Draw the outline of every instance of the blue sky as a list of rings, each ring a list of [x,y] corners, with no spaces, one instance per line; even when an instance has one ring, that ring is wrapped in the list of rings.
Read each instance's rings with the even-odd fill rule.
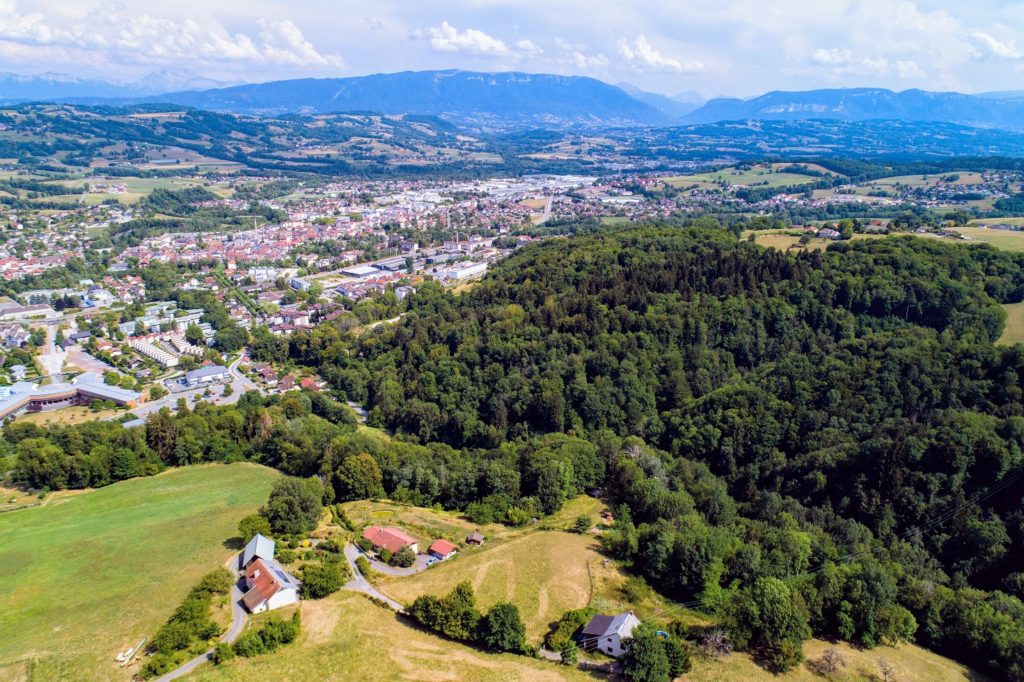
[[[128,81],[160,69],[184,69],[215,80],[253,82],[280,78],[342,76],[413,69],[458,68],[477,70],[512,70],[593,76],[612,83],[629,82],[651,91],[672,94],[693,89],[706,96],[728,95],[747,96],[774,89],[869,86],[976,92],[1024,88],[1024,2],[993,0],[950,1],[850,0],[646,0],[642,2],[602,2],[598,0],[379,0],[355,2],[344,0],[180,0],[111,2],[99,0],[0,0],[0,70],[29,74],[50,71]]]

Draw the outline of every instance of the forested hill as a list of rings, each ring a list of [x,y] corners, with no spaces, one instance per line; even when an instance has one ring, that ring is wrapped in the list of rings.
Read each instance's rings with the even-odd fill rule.
[[[293,340],[292,354],[314,364],[352,399],[368,404],[372,422],[421,438],[489,449],[541,432],[573,432],[596,443],[607,459],[606,489],[630,514],[605,540],[663,591],[719,611],[734,603],[724,590],[748,587],[764,576],[790,580],[813,631],[870,645],[908,637],[1016,679],[1024,679],[1024,606],[1009,594],[1024,595],[1023,555],[1024,347],[995,348],[1004,315],[998,303],[1024,300],[1024,256],[915,238],[853,242],[795,256],[761,248],[723,231],[695,226],[689,229],[642,228],[547,242],[508,259],[469,294],[457,297],[423,286],[403,322],[350,341],[320,332]],[[787,648],[776,642],[771,655],[785,656]]]

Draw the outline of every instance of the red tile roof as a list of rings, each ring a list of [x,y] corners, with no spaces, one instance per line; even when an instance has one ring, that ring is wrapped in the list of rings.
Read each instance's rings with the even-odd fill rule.
[[[273,572],[265,565],[261,559],[256,559],[249,564],[245,571],[246,584],[249,588],[243,597],[243,601],[246,607],[251,611],[259,605],[274,595],[281,587],[279,582]]]
[[[371,526],[364,531],[362,537],[372,543],[374,547],[387,549],[393,553],[398,551],[406,546],[414,544],[417,542],[413,537],[396,528],[388,527]]]
[[[457,550],[457,546],[451,542],[443,539],[437,539],[430,545],[429,552],[432,554],[436,554],[442,556],[447,556],[456,551]]]

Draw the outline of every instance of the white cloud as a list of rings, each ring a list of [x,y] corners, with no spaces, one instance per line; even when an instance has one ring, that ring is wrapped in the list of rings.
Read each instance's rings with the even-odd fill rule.
[[[924,77],[924,70],[913,60],[900,60],[892,61],[884,56],[858,56],[851,50],[847,48],[819,48],[811,54],[808,61],[812,64],[817,66],[826,67],[826,71],[833,76],[846,76],[850,75],[879,77],[884,76],[894,75],[903,80],[907,80]]]
[[[1000,40],[985,32],[975,30],[970,32],[969,36],[976,49],[973,55],[975,58],[994,57],[1005,59],[1020,59],[1024,58],[1024,52],[1017,48],[1014,41],[1007,42]]]
[[[699,61],[690,61],[684,62],[677,59],[665,56],[653,47],[644,34],[640,34],[632,43],[623,38],[618,41],[618,50],[620,55],[633,66],[643,71],[686,73],[698,73],[704,71],[704,65]]]
[[[425,34],[434,50],[445,52],[457,52],[488,56],[510,56],[512,52],[505,42],[480,30],[471,28],[461,31],[450,25],[446,20],[440,26],[427,29]]]
[[[605,68],[610,64],[610,60],[602,53],[588,54],[578,50],[572,52],[572,62],[578,69],[588,71]]]
[[[120,65],[178,65],[189,63],[223,66],[228,62],[249,65],[308,68],[341,67],[340,55],[320,53],[292,20],[259,20],[258,36],[230,32],[217,20],[206,18],[199,20],[190,18],[168,19],[143,13],[127,12],[124,5],[108,4],[91,6],[80,20],[72,22],[53,20],[38,12],[21,13],[14,2],[5,2],[0,8],[0,41],[5,55],[19,55],[24,62],[42,61],[55,54],[64,53],[68,61],[83,61],[96,64],[104,62]]]
[[[515,44],[516,49],[526,54],[533,55],[541,54],[543,51],[541,47],[530,39],[520,39]]]

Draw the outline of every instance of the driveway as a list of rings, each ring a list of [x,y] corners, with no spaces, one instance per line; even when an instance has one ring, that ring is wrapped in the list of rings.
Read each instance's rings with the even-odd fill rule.
[[[230,592],[230,596],[232,608],[232,623],[227,632],[221,637],[220,641],[229,644],[234,642],[240,636],[246,625],[248,614],[242,603],[242,594],[239,584],[241,576],[238,569],[240,564],[240,553],[231,556],[224,566],[231,572],[234,579]],[[156,682],[166,682],[183,677],[210,660],[214,649],[211,648],[202,654],[192,659],[178,668],[158,678]]]
[[[355,560],[362,554],[355,545],[348,543],[343,550],[354,578],[344,585],[343,589],[360,592],[384,602],[393,610],[399,613],[405,613],[404,605],[385,595],[371,585],[359,571]]]
[[[409,567],[394,567],[364,554],[370,563],[371,567],[375,570],[383,574],[395,577],[402,577],[414,575],[420,573],[428,568],[427,562],[431,557],[421,554],[417,555],[413,565]]]

